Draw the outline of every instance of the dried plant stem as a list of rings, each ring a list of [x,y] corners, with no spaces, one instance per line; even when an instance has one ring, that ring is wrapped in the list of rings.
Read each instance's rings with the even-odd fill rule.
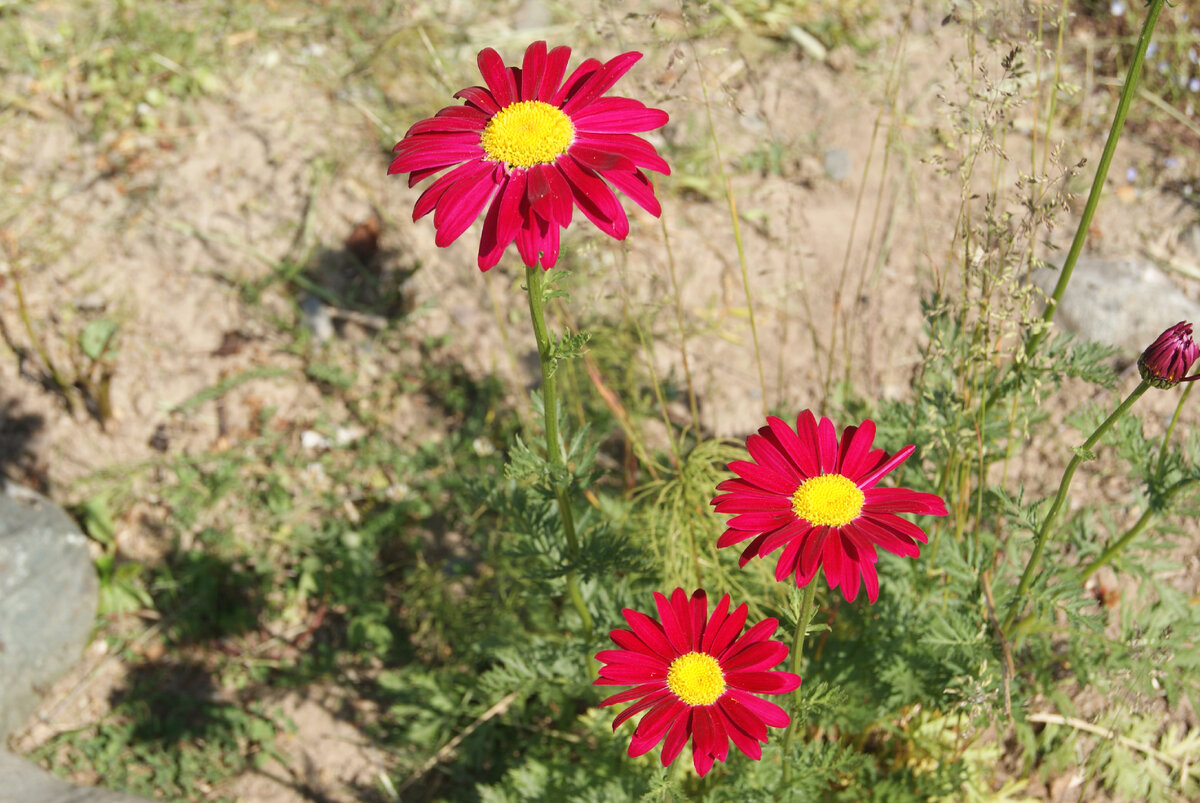
[[[666,222],[665,215],[660,215],[660,223],[672,287],[675,315],[680,337],[680,353],[688,391],[689,409],[691,416],[691,426],[698,431],[700,425],[697,399],[690,367],[687,346],[687,336],[684,320],[681,295],[677,277],[676,264],[671,247],[669,234]]]
[[[1122,417],[1150,386],[1144,379],[1097,428],[1076,453],[1066,467],[1057,494],[1038,531],[1034,550],[1025,568],[1002,627],[1007,635],[1023,605],[1024,597],[1035,574],[1045,548],[1053,533],[1053,529],[1065,503],[1074,474],[1084,459],[1084,455],[1093,448],[1117,420]]]
[[[1137,42],[1136,51],[1127,71],[1111,126],[1078,227],[1060,273],[1059,279],[1043,314],[1043,326],[1034,331],[1026,342],[1025,359],[1031,358],[1044,339],[1068,284],[1089,232],[1090,226],[1101,197],[1107,174],[1119,140],[1132,99],[1136,91],[1148,45],[1165,0],[1150,0],[1145,20]]]
[[[38,355],[64,400],[69,413],[74,414],[75,406],[73,387],[59,371],[50,356],[44,344],[35,331],[25,298],[21,278],[21,272],[17,267],[15,258],[10,258],[11,269],[10,275],[21,321],[32,346]]]
[[[692,43],[692,54],[697,70],[714,149],[717,169],[726,195],[747,305],[749,323],[751,331],[761,391],[764,418],[769,414],[765,376],[754,313],[753,300],[749,285],[748,270],[740,228],[740,223],[731,181],[726,174],[704,74]]]
[[[1187,762],[1168,755],[1148,744],[1134,740],[1124,736],[1117,735],[1113,729],[1101,727],[1081,719],[1048,713],[1036,713],[1028,716],[1027,721],[1034,723],[1064,725],[1111,740],[1114,740],[1126,746],[1144,753],[1148,756],[1152,757],[1178,771],[1185,772],[1188,768]],[[1186,782],[1186,774],[1181,780]]]
[[[791,672],[799,675],[803,665],[802,657],[803,643],[808,629],[808,625],[815,611],[815,593],[818,579],[814,577],[804,588],[791,649]],[[790,751],[797,725],[794,716],[785,733],[783,745],[783,784],[785,788],[790,786],[792,777],[792,763],[790,759]],[[801,693],[798,688],[794,693],[797,704]]]
[[[542,377],[542,390],[547,458],[553,468],[565,470],[566,462],[557,422],[557,393],[554,360],[544,314],[544,277],[542,268],[526,266],[526,288],[528,293],[531,318],[538,350]],[[569,560],[573,563],[578,559],[579,549],[571,505],[566,488],[560,486],[555,481],[555,493],[566,542]],[[566,574],[568,594],[582,621],[586,639],[590,640],[594,629],[594,623],[581,594],[576,570],[572,566]]]

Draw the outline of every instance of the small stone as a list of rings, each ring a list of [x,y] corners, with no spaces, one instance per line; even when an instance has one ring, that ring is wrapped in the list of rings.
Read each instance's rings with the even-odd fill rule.
[[[840,148],[834,148],[825,151],[823,158],[823,167],[827,176],[835,181],[842,181],[849,177],[852,167],[851,159],[848,153]]]
[[[328,342],[333,337],[335,332],[331,313],[327,305],[318,298],[310,295],[305,297],[301,304],[301,309],[304,325],[312,331],[314,338],[320,343]]]

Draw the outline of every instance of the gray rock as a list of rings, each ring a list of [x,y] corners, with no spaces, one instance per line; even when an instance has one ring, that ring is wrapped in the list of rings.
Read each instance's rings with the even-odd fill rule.
[[[848,153],[840,147],[826,150],[823,156],[823,167],[827,176],[835,181],[842,181],[849,177],[852,167],[852,162]]]
[[[98,584],[85,539],[74,522],[59,508],[32,491],[10,484],[0,496],[0,679],[0,743],[33,712],[43,692],[77,662],[90,637],[96,617]]]
[[[1153,264],[1134,260],[1112,260],[1080,257],[1054,320],[1056,324],[1087,339],[1118,347],[1128,358],[1136,357],[1166,329],[1182,320],[1200,324],[1200,304],[1187,297],[1163,271]],[[1034,273],[1033,280],[1047,295],[1051,293],[1060,275],[1057,269],[1042,269]]]
[[[75,786],[62,779],[47,773],[25,759],[0,751],[0,803],[140,803],[147,799],[101,789]]]
[[[93,630],[97,607],[98,584],[85,539],[73,521],[61,509],[39,495],[19,486],[7,485],[0,494],[0,744],[27,719],[37,705],[41,694],[77,662]],[[135,803],[142,799],[100,789],[77,787],[48,773],[24,759],[0,750],[0,803]]]
[[[319,343],[325,343],[333,338],[335,331],[332,317],[329,307],[317,297],[309,295],[303,299],[300,306],[304,325],[311,330],[315,339]]]

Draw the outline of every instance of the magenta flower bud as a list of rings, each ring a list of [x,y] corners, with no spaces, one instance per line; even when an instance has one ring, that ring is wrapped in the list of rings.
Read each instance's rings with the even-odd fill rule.
[[[1192,339],[1192,323],[1180,322],[1162,333],[1152,345],[1139,357],[1138,366],[1141,377],[1150,384],[1161,389],[1168,389],[1183,381],[1192,381],[1200,377],[1200,375],[1184,376],[1200,355],[1200,348]]]

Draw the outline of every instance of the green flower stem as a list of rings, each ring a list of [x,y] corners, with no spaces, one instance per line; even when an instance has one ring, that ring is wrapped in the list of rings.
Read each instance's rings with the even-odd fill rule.
[[[1026,566],[1002,627],[1003,632],[1008,633],[1020,610],[1041,558],[1067,497],[1070,485],[1075,472],[1084,459],[1083,455],[1092,449],[1117,420],[1125,413],[1150,386],[1144,379],[1122,402],[1104,422],[1100,424],[1071,460],[1065,470],[1054,500],[1037,534],[1035,548]]]
[[[1157,469],[1157,474],[1161,477],[1164,467],[1170,441],[1174,429],[1177,423],[1182,409],[1195,383],[1189,382],[1181,395],[1173,416],[1167,429],[1162,442]]]
[[[1178,481],[1165,491],[1158,503],[1147,509],[1133,526],[1124,534],[1112,544],[1105,549],[1083,572],[1082,579],[1085,581],[1125,549],[1128,544],[1148,527],[1169,504],[1170,500],[1179,492],[1190,486],[1200,482],[1200,478],[1194,477]]]
[[[814,576],[804,589],[791,649],[791,672],[799,676],[802,666],[802,650],[809,623],[815,611],[815,594],[818,578]],[[794,716],[785,733],[783,745],[783,787],[789,787],[792,779],[792,766],[790,758],[790,751],[796,729],[797,729]],[[797,708],[801,692],[799,688],[794,692]]]
[[[547,458],[552,468],[566,470],[566,463],[557,421],[557,387],[550,339],[545,321],[544,304],[544,277],[542,268],[526,266],[526,275],[530,312],[540,360]],[[578,559],[579,549],[570,500],[566,488],[561,486],[554,480],[557,503],[566,541],[569,560],[573,563]],[[583,598],[575,569],[571,567],[566,574],[568,594],[582,621],[586,638],[590,640],[595,626]]]
[[[1046,335],[1082,250],[1104,187],[1106,177],[1130,107],[1140,76],[1146,52],[1165,0],[1150,0],[1133,59],[1128,68],[1112,123],[1080,221],[1057,282],[1043,315],[1043,321],[1046,325],[1032,335],[1026,343],[1025,354],[1026,358],[1032,357]]]

